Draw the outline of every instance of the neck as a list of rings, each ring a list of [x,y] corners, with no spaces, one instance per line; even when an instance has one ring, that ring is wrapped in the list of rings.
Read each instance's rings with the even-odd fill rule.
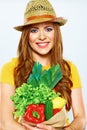
[[[49,59],[51,59],[50,55],[46,54],[48,55],[36,55],[32,57],[34,57],[34,61],[38,62],[44,66],[49,65],[51,64],[51,60]]]

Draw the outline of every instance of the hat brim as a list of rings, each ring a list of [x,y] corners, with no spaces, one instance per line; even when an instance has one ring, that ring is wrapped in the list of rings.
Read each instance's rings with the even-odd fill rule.
[[[46,22],[54,22],[59,24],[59,26],[63,26],[65,23],[66,25],[67,19],[65,19],[62,17],[58,17],[54,18],[41,18],[33,20],[28,21],[28,22],[23,25],[17,26],[13,28],[19,31],[23,31],[24,28],[29,25],[34,24]]]

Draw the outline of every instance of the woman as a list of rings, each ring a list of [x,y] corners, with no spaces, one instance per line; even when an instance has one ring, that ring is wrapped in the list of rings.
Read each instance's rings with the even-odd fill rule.
[[[63,51],[62,38],[61,34],[60,27],[66,23],[65,19],[61,17],[56,17],[55,11],[54,10],[52,6],[49,2],[48,0],[42,0],[41,2],[38,0],[31,0],[27,5],[24,16],[24,25],[21,25],[14,28],[17,30],[22,31],[21,37],[19,42],[18,51],[18,57],[7,63],[2,67],[0,79],[1,85],[1,94],[2,98],[1,107],[1,130],[31,130],[55,130],[57,129],[49,125],[44,125],[43,123],[39,124],[35,127],[30,126],[25,123],[20,124],[14,120],[13,116],[14,108],[15,110],[13,103],[10,99],[10,96],[14,94],[16,88],[20,86],[22,83],[26,82],[28,77],[31,72],[34,62],[36,61],[42,64],[43,68],[49,68],[49,66],[56,65],[57,63],[60,64],[62,71],[63,75],[63,79],[55,86],[55,91],[57,92],[61,92],[62,97],[63,97],[67,100],[66,111],[69,111],[71,107],[72,109],[74,119],[73,120],[69,125],[66,120],[66,126],[62,129],[67,130],[84,130],[86,126],[86,115],[84,105],[80,80],[78,72],[76,67],[72,62],[68,61],[63,58]]]

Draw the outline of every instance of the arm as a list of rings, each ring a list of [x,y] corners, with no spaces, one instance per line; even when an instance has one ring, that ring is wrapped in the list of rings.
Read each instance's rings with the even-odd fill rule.
[[[0,121],[1,119],[0,123],[1,121],[1,125],[0,128],[1,126],[0,130],[25,130],[23,126],[18,123],[13,119],[14,105],[12,101],[10,100],[10,96],[14,94],[15,90],[15,88],[7,84],[0,84],[1,94],[1,101],[0,110],[1,114],[0,117],[1,115]]]
[[[80,88],[76,88],[78,89],[72,89],[72,96],[71,94],[72,98],[72,108],[74,120],[72,122],[69,127],[67,127],[63,130],[85,130],[86,126],[86,114],[84,104],[82,92],[82,89]]]

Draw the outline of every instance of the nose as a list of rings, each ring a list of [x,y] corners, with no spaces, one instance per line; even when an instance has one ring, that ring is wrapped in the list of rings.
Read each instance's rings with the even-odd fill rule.
[[[39,35],[39,39],[42,40],[46,39],[46,36],[44,30],[40,30]]]

